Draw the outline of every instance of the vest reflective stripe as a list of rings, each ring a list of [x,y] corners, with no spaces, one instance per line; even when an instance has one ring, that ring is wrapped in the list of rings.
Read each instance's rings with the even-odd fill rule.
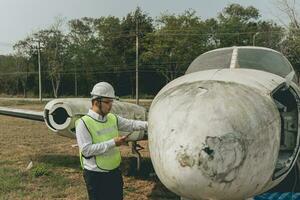
[[[107,121],[105,122],[100,122],[86,115],[81,118],[85,124],[92,138],[92,143],[94,144],[104,142],[114,138],[118,136],[117,117],[113,114],[109,113],[107,116]],[[120,152],[118,147],[113,147],[104,153],[100,155],[95,156],[96,163],[98,167],[99,168],[103,170],[112,170],[116,168],[120,165],[121,159],[121,157]],[[81,165],[83,168],[83,157],[81,152],[79,152]]]

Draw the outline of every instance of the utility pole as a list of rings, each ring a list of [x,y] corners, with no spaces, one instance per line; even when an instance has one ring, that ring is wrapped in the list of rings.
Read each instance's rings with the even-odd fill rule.
[[[38,63],[39,77],[39,99],[41,103],[42,101],[42,91],[41,76],[41,68],[40,53],[40,40],[38,40]]]
[[[139,94],[138,75],[139,57],[139,39],[138,28],[138,24],[137,9],[135,13],[136,27],[136,104],[139,105]],[[137,141],[133,141],[132,144],[132,151],[133,155],[137,158],[137,171],[140,171],[141,156],[138,150],[139,146],[137,143]]]
[[[77,67],[75,63],[75,95],[77,98]]]
[[[136,15],[136,103],[138,106],[139,102],[139,76],[138,78],[139,74],[138,70],[139,62],[139,41],[138,26],[138,18]]]
[[[76,55],[74,55],[71,59],[74,66],[75,66],[74,79],[74,92],[76,97],[78,95],[78,91],[77,86],[78,88],[77,79],[77,63],[76,63],[78,56]]]

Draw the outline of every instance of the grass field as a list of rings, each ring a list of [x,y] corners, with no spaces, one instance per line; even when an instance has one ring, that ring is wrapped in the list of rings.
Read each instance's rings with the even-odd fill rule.
[[[86,188],[82,176],[82,172],[80,168],[77,147],[72,147],[77,141],[59,136],[48,130],[44,123],[9,117],[4,116],[0,116],[0,199],[6,200],[25,199],[87,199]],[[144,157],[142,161],[142,172],[136,173],[134,169],[135,161],[130,152],[130,147],[121,147],[123,161],[121,166],[124,176],[124,200],[163,199],[180,199],[178,197],[166,189],[160,182],[155,175],[151,162],[146,141],[139,143],[146,148],[141,152]],[[36,102],[8,101],[0,101],[0,106],[7,106],[17,108],[22,108],[36,110],[42,110],[44,105]],[[26,169],[30,162],[32,166],[30,169]]]

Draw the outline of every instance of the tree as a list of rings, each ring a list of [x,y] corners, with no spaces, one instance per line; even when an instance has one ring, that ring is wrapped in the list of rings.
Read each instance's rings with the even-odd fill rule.
[[[216,39],[215,43],[218,44],[218,47],[239,46],[245,46],[249,45],[262,46],[277,49],[279,48],[278,43],[282,38],[284,34],[283,28],[279,26],[275,23],[271,21],[265,21],[260,19],[260,14],[258,9],[252,6],[244,7],[238,4],[231,4],[226,7],[223,10],[217,17],[218,23],[215,38]]]
[[[111,82],[115,85],[117,85],[119,79],[123,71],[127,70],[124,64],[125,62],[123,54],[124,52],[124,48],[122,45],[127,38],[127,35],[122,32],[121,21],[118,17],[109,16],[107,17],[102,17],[95,20],[95,25],[97,40],[99,42],[100,46],[99,52],[98,56],[101,63],[98,67],[100,73],[98,77],[101,80],[105,80]],[[124,85],[126,84],[121,84]]]
[[[282,40],[280,44],[281,44],[281,50],[288,58],[291,62],[295,69],[299,78],[300,72],[300,14],[299,16],[300,7],[296,7],[296,1],[294,0],[278,0],[277,3],[278,3],[278,7],[282,13],[283,13],[288,16],[289,22],[287,26],[287,32],[285,36]]]
[[[22,51],[17,51],[13,56],[15,60],[15,63],[17,71],[16,76],[18,84],[20,82],[22,87],[23,93],[23,97],[27,98],[27,92],[28,88],[27,87],[30,74],[33,70],[33,66],[28,57],[27,57],[20,52]]]
[[[231,4],[226,7],[223,10],[217,17],[218,21],[218,27],[216,35],[217,41],[220,47],[225,47],[237,45],[237,46],[242,45],[249,45],[252,43],[252,39],[253,35],[257,32],[257,22],[260,15],[258,9],[251,6],[247,7],[244,7],[238,4]]]
[[[286,27],[290,27],[291,26],[297,29],[300,29],[300,20],[299,11],[299,7],[296,6],[296,1],[294,0],[277,0],[278,9],[288,17],[290,21],[289,20],[289,25]]]
[[[179,15],[164,13],[154,21],[148,14],[142,11],[139,7],[122,18],[111,16],[96,18],[89,18],[73,19],[68,22],[68,29],[66,33],[62,29],[63,19],[58,18],[51,27],[36,32],[14,45],[17,52],[11,62],[5,61],[12,66],[10,70],[16,70],[20,72],[7,77],[0,78],[4,84],[12,83],[16,86],[10,90],[15,91],[22,86],[24,96],[27,89],[36,91],[37,76],[32,76],[37,74],[37,42],[41,43],[41,60],[44,74],[43,81],[43,92],[52,93],[55,98],[61,92],[72,95],[77,82],[85,84],[78,84],[78,94],[83,95],[89,95],[90,88],[98,81],[109,81],[114,85],[117,93],[121,95],[135,94],[136,37],[139,42],[139,80],[141,93],[154,94],[166,83],[184,74],[190,63],[201,54],[211,49],[236,45],[252,45],[268,47],[286,52],[293,64],[299,63],[299,45],[297,29],[297,23],[292,24],[287,35],[282,27],[271,21],[261,20],[259,10],[251,6],[245,7],[238,4],[230,4],[224,8],[217,18],[202,20],[194,10],[187,10]]]
[[[122,68],[125,70],[130,71],[129,76],[123,76],[119,79],[122,83],[126,83],[119,90],[121,91],[127,88],[131,88],[131,96],[133,97],[135,93],[134,87],[135,85],[135,77],[134,72],[136,60],[136,34],[139,38],[139,55],[141,56],[146,51],[145,46],[148,41],[144,39],[148,33],[152,33],[154,28],[153,25],[153,19],[149,15],[145,13],[137,6],[136,10],[128,14],[122,19],[121,24],[121,31],[123,35],[120,41],[120,46],[122,54],[123,63]],[[140,69],[143,69],[143,63],[140,63]]]
[[[142,56],[143,61],[146,63],[153,63],[152,67],[165,77],[166,83],[183,74],[189,63],[199,55],[209,49],[213,44],[209,42],[210,34],[206,34],[210,30],[207,24],[214,22],[212,21],[204,22],[197,16],[195,11],[191,10],[187,10],[182,14],[177,16],[173,14],[168,14],[166,13],[159,17],[157,21],[157,28],[154,33],[147,34],[147,51]]]
[[[40,49],[42,60],[43,71],[48,75],[44,78],[49,78],[51,82],[52,90],[54,97],[58,97],[58,91],[60,86],[62,75],[64,65],[66,57],[66,48],[68,44],[68,40],[66,36],[59,30],[62,25],[61,21],[57,21],[51,28],[47,29],[41,30],[31,35],[25,39],[18,42],[14,47],[17,52],[17,62],[19,67],[21,63],[26,69],[25,59],[30,60],[35,66],[37,62],[38,42],[40,45]],[[24,82],[27,78],[23,79],[23,84],[26,84]]]
[[[94,73],[98,66],[103,66],[103,62],[99,56],[100,54],[101,44],[97,36],[95,22],[96,24],[96,19],[84,17],[85,18],[71,20],[68,22],[70,31],[68,35],[69,40],[70,44],[69,43],[68,51],[73,61],[72,62],[77,66],[76,69],[80,74],[80,81],[88,84],[81,84],[79,88],[82,94],[88,94],[88,92],[92,86],[97,80],[98,73]],[[72,67],[68,70],[75,71],[74,67]]]
[[[18,90],[18,85],[16,69],[15,60],[13,56],[11,55],[7,56],[0,56],[0,69],[2,73],[0,75],[0,90],[3,92],[1,93],[12,94],[16,94]]]
[[[33,37],[32,41],[35,42],[39,42],[41,47],[40,52],[41,52],[43,71],[45,71],[49,78],[51,82],[52,90],[54,97],[57,98],[58,96],[58,91],[60,86],[65,59],[65,47],[67,43],[67,40],[61,31],[56,29],[57,28],[50,28],[52,29],[48,29],[42,30],[34,34],[33,33]]]

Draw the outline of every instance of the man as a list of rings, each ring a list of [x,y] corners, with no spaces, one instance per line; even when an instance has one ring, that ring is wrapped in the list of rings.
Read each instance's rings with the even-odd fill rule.
[[[76,135],[80,153],[80,159],[83,169],[83,176],[87,187],[88,195],[90,200],[119,200],[123,199],[123,179],[119,167],[121,160],[120,152],[118,146],[124,144],[128,135],[122,136],[119,135],[118,130],[130,132],[137,130],[147,130],[148,122],[133,120],[128,120],[110,113],[112,106],[113,100],[117,98],[113,88],[108,82],[100,82],[95,85],[91,91],[92,101],[92,107],[85,116],[76,121]]]

